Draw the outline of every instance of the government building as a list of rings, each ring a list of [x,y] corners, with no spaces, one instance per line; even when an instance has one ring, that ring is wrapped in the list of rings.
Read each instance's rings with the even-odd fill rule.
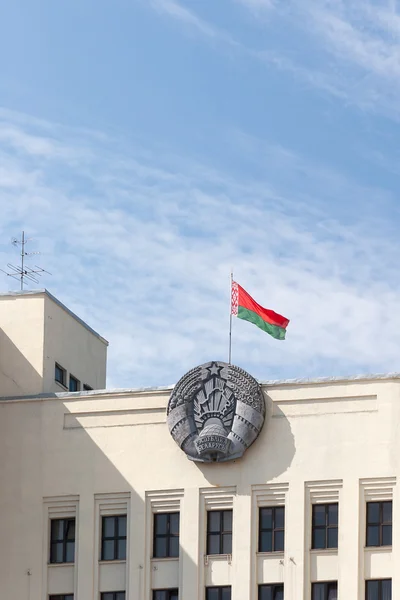
[[[184,373],[174,388],[105,390],[107,342],[47,291],[0,294],[0,600],[267,600],[400,600],[400,509],[398,489],[400,446],[400,374],[346,378],[257,382],[246,371],[210,356],[210,362]]]

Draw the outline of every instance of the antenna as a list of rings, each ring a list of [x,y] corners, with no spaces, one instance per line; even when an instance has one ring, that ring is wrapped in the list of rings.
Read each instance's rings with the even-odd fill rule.
[[[26,244],[33,238],[25,238],[25,233],[23,230],[21,239],[13,237],[11,240],[11,244],[15,247],[21,246],[21,250],[20,254],[21,260],[20,266],[16,266],[10,263],[6,264],[10,272],[5,271],[1,268],[0,271],[13,278],[20,281],[20,288],[22,292],[25,284],[25,279],[34,283],[39,283],[39,279],[43,273],[51,275],[49,272],[34,264],[34,269],[26,266],[25,261],[27,257],[40,254],[40,252],[34,252],[28,253],[25,249]]]

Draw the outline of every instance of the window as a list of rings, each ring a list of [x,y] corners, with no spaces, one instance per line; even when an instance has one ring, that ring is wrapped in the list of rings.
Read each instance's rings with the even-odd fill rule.
[[[85,383],[83,385],[83,390],[85,391],[89,391],[94,389],[89,385]]]
[[[258,600],[284,600],[284,589],[283,584],[269,584],[267,585],[259,585]]]
[[[312,549],[321,549],[338,548],[338,503],[333,503],[331,504],[314,504],[312,508]]]
[[[50,563],[70,563],[74,562],[75,546],[75,518],[70,518],[66,519],[51,519],[50,544]]]
[[[225,586],[223,587],[210,587],[206,588],[206,600],[231,600],[231,586]],[[221,512],[227,512],[226,510]]]
[[[55,367],[55,381],[66,387],[66,370],[58,364],[56,362]]]
[[[385,579],[383,580],[374,580],[366,581],[366,594],[365,596],[366,600],[391,600],[392,596],[392,579]]]
[[[263,507],[259,509],[259,552],[284,552],[284,527],[285,507]]]
[[[232,510],[223,510],[221,511],[208,511],[207,516],[207,555],[228,554],[232,554]],[[213,596],[211,600],[215,600]]]
[[[154,532],[153,557],[158,558],[175,557],[179,557],[179,532],[180,516],[178,511],[173,513],[162,513],[154,514]]]
[[[101,600],[125,600],[125,591],[119,591],[115,592],[105,592],[101,593]]]
[[[337,600],[337,582],[320,582],[312,584],[312,600]]]
[[[162,590],[153,590],[153,600],[178,600],[178,590],[176,589],[166,589]]]
[[[79,380],[74,377],[75,376],[70,375],[69,380],[69,391],[74,392],[79,391],[80,389],[80,384]]]
[[[106,516],[102,517],[102,537],[101,560],[126,560],[126,541],[127,519],[126,515],[120,515],[118,516]]]
[[[57,595],[51,595],[49,596],[49,600],[73,600],[74,597],[73,594],[59,594]]]
[[[382,502],[367,502],[367,521],[366,544],[368,547],[379,546],[392,546],[392,501],[386,501]]]

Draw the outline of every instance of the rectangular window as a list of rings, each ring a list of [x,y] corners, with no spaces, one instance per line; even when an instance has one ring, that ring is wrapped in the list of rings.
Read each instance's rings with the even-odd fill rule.
[[[321,549],[338,548],[338,503],[333,503],[331,504],[314,504],[312,507],[312,549]]]
[[[312,584],[312,600],[337,600],[337,582],[320,582]]]
[[[366,544],[367,547],[385,546],[392,546],[392,501],[384,501],[380,502],[367,502],[367,521]]]
[[[366,581],[366,594],[365,596],[366,600],[392,600],[392,579],[384,579],[382,580],[372,580]]]
[[[127,515],[119,515],[117,516],[106,516],[102,517],[102,536],[101,559],[105,561],[112,560],[126,560],[127,519]]]
[[[259,585],[258,590],[258,600],[284,600],[284,588],[283,584],[269,584],[267,585]]]
[[[154,529],[153,552],[153,557],[157,558],[178,557],[179,555],[179,534],[180,516],[178,511],[173,513],[160,513],[154,514]]]
[[[261,507],[259,510],[259,552],[284,552],[284,531],[285,509],[282,505],[278,507]]]
[[[101,600],[125,600],[126,595],[124,591],[117,591],[115,592],[105,592],[101,593]]]
[[[74,563],[75,545],[75,518],[66,518],[64,519],[51,519],[50,538],[50,564],[61,563]]]
[[[69,391],[74,392],[79,391],[80,389],[80,381],[74,377],[75,376],[70,375],[69,380]]]
[[[233,510],[223,510],[219,511],[207,511],[207,555],[232,554],[232,522]]]
[[[153,590],[153,600],[178,600],[178,590],[176,589],[166,589],[162,590]]]
[[[84,383],[83,386],[83,390],[85,391],[89,391],[94,389],[89,385]]]
[[[59,364],[55,363],[55,381],[66,387],[66,370],[62,367]]]
[[[51,595],[49,596],[49,600],[73,600],[74,597],[73,594],[58,594],[56,595]]]
[[[206,600],[231,600],[231,586],[224,586],[222,587],[206,587]]]

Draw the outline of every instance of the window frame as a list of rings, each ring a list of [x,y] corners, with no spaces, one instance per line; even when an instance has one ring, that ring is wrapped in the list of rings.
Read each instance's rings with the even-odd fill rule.
[[[49,564],[53,564],[57,565],[64,564],[75,564],[76,536],[76,517],[57,517],[55,518],[50,518],[49,537],[50,537],[49,544]],[[63,521],[63,535],[62,539],[53,539],[53,523]],[[58,546],[62,544],[62,561],[53,560],[53,546]],[[70,544],[73,543],[73,560],[67,560],[67,544]],[[68,528],[72,521],[74,525],[74,539],[68,539]]]
[[[368,585],[371,583],[378,583],[378,596],[375,600],[383,600],[383,598],[382,583],[390,581],[391,583],[391,592],[393,591],[392,584],[392,579],[390,578],[385,578],[383,579],[374,579],[366,580],[365,583],[365,600],[368,600]],[[392,597],[392,592],[391,595]]]
[[[311,549],[319,551],[330,550],[338,550],[338,541],[339,519],[339,502],[329,502],[327,503],[316,503],[312,504],[311,531]],[[314,541],[314,532],[317,530],[325,530],[325,543],[324,547],[319,547],[315,546]],[[325,509],[325,525],[315,525],[315,513],[317,508],[321,508],[323,506]],[[329,507],[337,505],[337,523],[333,525],[329,525]],[[337,546],[329,546],[329,536],[328,534],[329,530],[334,530],[335,528],[337,531]]]
[[[70,373],[69,376],[69,385],[68,387],[70,392],[76,392],[80,391],[81,387],[81,383],[80,380]],[[76,381],[76,389],[74,390],[71,389],[71,381],[72,379],[75,383]]]
[[[229,590],[230,592],[230,597],[232,597],[232,586],[228,585],[227,586],[223,585],[224,586],[207,586],[205,589],[205,600],[209,600],[208,593],[209,589],[217,589],[218,591],[218,600],[222,600],[222,594],[224,590]]]
[[[128,522],[127,513],[120,513],[122,514],[111,515],[105,514],[101,516],[101,535],[100,542],[101,540],[100,560],[105,562],[120,561],[126,561],[127,557],[127,530]],[[104,558],[104,542],[108,541],[114,541],[114,547],[113,558]],[[114,519],[114,536],[104,536],[105,530],[104,524],[105,519]],[[126,535],[119,535],[119,518],[126,518]],[[125,540],[125,557],[123,558],[118,557],[118,542]]]
[[[73,593],[71,594],[53,594],[49,595],[48,599],[51,600],[74,600],[74,595]]]
[[[160,589],[153,589],[152,592],[152,600],[155,600],[156,596],[156,593],[160,593],[160,592],[165,594],[165,596],[163,600],[173,600],[173,595],[179,598],[179,589],[177,588],[162,588]]]
[[[311,599],[314,600],[314,594],[315,586],[319,585],[323,585],[324,587],[323,596],[324,594],[324,600],[329,600],[330,586],[335,586],[336,588],[336,598],[338,598],[337,591],[338,593],[338,583],[335,579],[331,581],[324,581],[312,582],[311,591]]]
[[[380,501],[370,501],[366,502],[366,528],[365,547],[368,548],[386,547],[388,548],[392,547],[393,543],[393,500],[382,500]],[[368,507],[372,504],[379,504],[379,522],[369,522],[368,517],[369,509]],[[368,544],[368,537],[369,527],[376,527],[377,525],[379,528],[379,544]],[[391,534],[392,544],[383,544],[383,528],[390,526],[391,528]],[[391,504],[391,521],[383,521],[383,504]]]
[[[180,538],[180,511],[172,511],[170,512],[157,512],[153,513],[153,550],[152,557],[161,560],[168,558],[179,558],[180,550],[179,538]],[[156,549],[157,547],[156,540],[160,538],[165,538],[167,542],[167,552],[166,556],[160,556],[156,554]],[[156,520],[162,516],[167,516],[167,533],[163,534],[157,533]],[[178,515],[178,534],[171,533],[171,515]],[[178,555],[171,554],[171,540],[178,538]]]
[[[100,600],[106,600],[106,595],[112,594],[112,600],[117,600],[117,594],[124,594],[124,600],[126,600],[126,591],[124,590],[120,590],[116,591],[112,591],[102,592],[100,594]]]
[[[208,556],[214,556],[223,555],[227,556],[232,554],[232,546],[233,524],[233,509],[223,509],[221,510],[207,510],[207,531],[206,548],[206,552]],[[210,530],[210,514],[216,514],[219,513],[220,517],[220,530]],[[219,553],[210,553],[210,537],[219,535]],[[224,530],[224,516],[227,512],[231,514],[231,529]],[[230,552],[223,552],[224,546],[224,537],[227,537],[230,536]]]
[[[277,505],[275,506],[260,506],[258,514],[259,521],[258,532],[258,553],[273,553],[278,552],[283,553],[285,546],[285,505]],[[263,510],[272,510],[272,528],[262,528],[262,521],[261,514]],[[265,550],[261,548],[262,536],[261,534],[267,532],[271,532],[271,550]],[[276,544],[276,540],[275,540],[277,532],[283,532],[283,549],[275,549]],[[276,527],[276,510],[283,510],[283,527]]]
[[[284,593],[284,585],[283,583],[279,583],[273,584],[267,583],[269,584],[259,584],[258,587],[258,600],[261,600],[261,597],[263,588],[271,588],[272,596],[272,600],[275,600],[275,595],[276,597],[277,592],[282,592],[283,595]]]
[[[58,362],[55,362],[55,366],[54,379],[57,383],[65,388],[66,388],[67,372],[65,368],[61,366]],[[62,379],[61,381],[56,377],[57,371],[58,369],[61,373],[62,375]]]

